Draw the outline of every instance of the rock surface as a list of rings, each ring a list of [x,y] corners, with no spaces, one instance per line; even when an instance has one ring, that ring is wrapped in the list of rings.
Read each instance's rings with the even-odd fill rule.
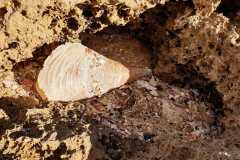
[[[239,90],[239,37],[240,31],[239,6],[239,0],[186,0],[182,1],[152,0],[135,1],[131,0],[101,0],[95,1],[73,0],[43,0],[37,1],[21,0],[2,0],[0,4],[0,134],[0,159],[74,159],[79,158],[93,160],[114,160],[127,159],[131,160],[152,159],[174,160],[179,159],[204,160],[209,159],[240,159],[239,151],[240,147],[239,135],[240,129]],[[46,57],[58,46],[66,42],[80,42],[106,56],[112,57],[131,67],[132,80],[128,85],[111,91],[102,96],[69,103],[51,102],[44,102],[36,93],[36,79]],[[146,67],[154,72],[145,71]]]
[[[164,4],[166,0],[150,1],[136,1],[132,0],[120,1],[104,0],[93,2],[85,0],[41,0],[32,2],[28,0],[14,0],[10,1],[6,0],[2,0],[0,6],[1,15],[0,24],[0,33],[1,37],[0,44],[0,53],[1,51],[0,60],[0,97],[5,96],[11,96],[26,95],[23,89],[14,82],[14,78],[11,70],[14,64],[33,57],[33,53],[37,48],[55,41],[78,41],[78,33],[85,31],[90,32],[96,32],[107,26],[112,24],[117,25],[123,25],[132,19],[137,17],[137,16],[148,8],[154,7],[157,3]]]

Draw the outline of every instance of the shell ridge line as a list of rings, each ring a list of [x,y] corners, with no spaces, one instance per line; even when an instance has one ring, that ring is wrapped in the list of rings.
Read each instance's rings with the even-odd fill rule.
[[[74,94],[75,93],[77,94],[75,95],[73,95],[76,100],[78,97],[79,96],[75,96],[78,95],[82,94],[82,92],[80,92],[79,88],[78,90],[76,86],[80,86],[83,87],[81,83],[81,79],[79,82],[78,79],[81,75],[81,70],[80,72],[79,63],[77,63],[81,61],[78,59],[82,58],[80,56],[76,56],[75,59],[74,65],[73,68],[73,72],[72,76],[71,80],[72,79],[70,83],[70,88],[72,88]]]
[[[52,73],[52,69],[55,64],[57,63],[58,58],[59,57],[55,55],[60,54],[62,53],[60,52],[56,52],[59,51],[65,50],[66,49],[61,46],[60,47],[55,49],[50,55],[49,57],[54,57],[51,59],[52,58],[47,58],[45,62],[44,63],[45,71],[44,69],[39,72],[42,73],[46,73],[47,76],[42,78],[47,79],[45,80],[46,84],[45,84],[46,86],[50,85],[51,86],[52,84],[51,77],[53,75]],[[48,97],[49,91],[49,89],[48,88],[44,88],[48,91],[45,93]],[[49,99],[51,99],[50,96]],[[52,75],[50,76],[48,75]]]
[[[73,97],[71,98],[73,99],[75,98],[74,93],[73,91],[72,93],[72,89],[74,88],[72,85],[72,81],[74,77],[75,73],[74,74],[75,68],[75,63],[77,62],[77,58],[78,56],[77,51],[75,51],[76,46],[75,45],[71,47],[70,47],[68,51],[69,52],[67,58],[66,56],[65,61],[66,65],[64,66],[65,72],[64,70],[64,75],[62,85],[64,86],[64,90],[65,90],[67,94],[68,92],[68,96],[66,99],[67,101],[68,97]],[[64,81],[65,76],[66,78]]]
[[[69,72],[67,72],[67,76],[70,80],[66,82],[69,82],[69,88],[75,92],[71,92],[71,97],[72,95],[73,99],[77,99],[79,97],[76,95],[81,95],[78,93],[81,93],[79,89],[77,89],[77,86],[82,86],[81,84],[78,85],[78,83],[77,79],[81,76],[79,72],[80,72],[78,66],[78,62],[82,62],[78,60],[80,59],[78,58],[81,58],[81,54],[74,53],[72,57],[73,58],[72,62],[71,66],[72,65],[71,69],[69,68],[68,67]],[[68,86],[67,84],[66,86]]]
[[[74,70],[74,69],[72,65],[73,63],[74,65],[75,59],[76,61],[75,56],[77,56],[76,51],[74,50],[76,47],[76,45],[72,46],[67,45],[69,46],[65,47],[67,48],[67,54],[62,54],[62,56],[60,55],[58,56],[61,56],[62,63],[60,63],[61,65],[60,70],[57,74],[62,73],[64,74],[57,76],[59,77],[58,82],[59,91],[55,94],[57,94],[59,95],[58,98],[60,99],[67,100],[75,93],[71,92],[72,88],[70,84],[69,86],[69,83],[72,82],[72,76],[69,74],[73,73],[70,71]],[[58,94],[61,93],[61,91],[63,91],[67,93],[64,97],[60,98],[62,96],[60,95]]]
[[[63,89],[63,86],[61,85],[63,80],[64,76],[65,73],[60,71],[64,71],[65,67],[66,67],[65,64],[67,62],[63,61],[65,60],[64,53],[65,50],[63,50],[62,49],[61,54],[56,54],[57,58],[58,61],[56,61],[56,65],[54,65],[50,68],[54,71],[52,75],[51,73],[52,80],[53,80],[51,84],[51,92],[54,92],[55,98],[58,99],[59,97],[59,91],[57,91]],[[58,73],[63,73],[62,75]],[[57,88],[58,88],[58,90],[54,89]],[[55,69],[56,68],[58,69]]]
[[[45,86],[49,86],[49,88],[45,88],[47,91],[46,95],[49,96],[49,100],[55,99],[58,94],[56,90],[53,89],[56,88],[59,86],[58,83],[60,81],[52,81],[59,78],[58,72],[59,73],[60,71],[58,70],[61,70],[61,63],[60,63],[64,57],[62,56],[61,56],[67,49],[62,46],[58,46],[47,59],[46,61],[46,65],[49,65],[48,68],[46,66],[44,71],[48,71],[46,73],[46,77],[43,78],[47,78],[47,85]],[[55,95],[53,98],[52,95]],[[56,69],[57,67],[57,71]],[[53,92],[55,93],[52,93]]]

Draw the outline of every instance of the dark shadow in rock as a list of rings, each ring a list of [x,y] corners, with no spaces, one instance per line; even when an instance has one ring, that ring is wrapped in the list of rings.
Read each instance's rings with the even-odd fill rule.
[[[0,160],[15,160],[15,159],[14,156],[15,158],[14,154],[4,154],[0,153]]]
[[[94,148],[96,149],[92,152],[101,152],[105,154],[105,156],[109,157],[113,160],[118,160],[128,158],[132,155],[131,154],[139,151],[143,151],[145,147],[146,143],[145,141],[141,140],[135,136],[133,135],[129,135],[123,131],[124,129],[117,128],[120,127],[115,125],[117,124],[112,123],[110,119],[108,122],[107,118],[104,118],[100,116],[96,116],[94,117],[86,117],[91,124],[92,124],[90,128],[92,134],[91,139]],[[98,153],[92,153],[94,155]]]
[[[69,28],[75,31],[78,30],[79,26],[78,22],[75,18],[71,17],[72,18],[67,19],[67,24],[68,28]]]
[[[13,139],[16,139],[23,136],[33,138],[38,138],[42,137],[43,131],[44,130],[40,130],[37,125],[36,123],[30,122],[26,122],[23,126],[23,127],[21,131],[17,131],[10,134],[9,137]]]
[[[240,12],[240,1],[238,0],[222,0],[220,4],[217,9],[218,14],[219,13],[223,13],[223,15],[231,19],[235,17],[235,16],[239,16],[237,12]]]
[[[0,24],[2,20],[7,12],[8,12],[6,8],[4,7],[2,8],[0,8]]]
[[[11,98],[9,97],[7,98],[1,98],[0,101],[0,108],[4,110],[5,112],[9,117],[11,122],[19,124],[24,122],[26,119],[26,113],[28,108],[30,108],[35,107],[30,105],[29,106],[28,100],[26,101],[22,99],[28,99],[28,97]]]
[[[9,117],[9,121],[2,121],[4,122],[0,123],[1,127],[1,134],[3,134],[7,128],[8,129],[13,128],[15,124],[23,124],[26,119],[26,113],[28,108],[36,107],[34,106],[36,105],[32,106],[29,100],[29,97],[25,97],[13,98],[7,97],[9,98],[1,98],[0,101],[0,107]]]
[[[64,140],[75,135],[81,135],[82,133],[87,131],[88,130],[84,127],[86,123],[83,121],[82,120],[83,117],[85,113],[85,109],[78,106],[77,105],[78,108],[71,110],[70,110],[65,114],[67,115],[61,115],[63,114],[58,111],[62,110],[57,108],[59,107],[56,106],[52,108],[51,112],[52,116],[51,123],[46,124],[43,126],[45,131],[48,133],[51,133],[46,136],[45,136],[43,140],[46,140],[51,136],[52,132],[57,132],[56,139],[60,140]]]
[[[57,139],[63,140],[74,135],[73,128],[71,129],[69,128],[68,123],[69,122],[63,121],[56,121],[55,128],[57,132]],[[72,125],[74,125],[73,123]]]
[[[61,156],[62,155],[66,153],[67,151],[67,147],[65,143],[63,142],[61,142],[59,146],[53,153],[54,154],[49,157],[45,159],[48,160],[54,160],[52,159],[57,160],[61,160],[62,159]]]
[[[9,123],[11,122],[7,120],[0,120],[0,136],[1,136],[5,133],[6,129],[14,127],[13,126],[13,124]]]
[[[54,126],[54,128],[57,133],[57,139],[62,140],[66,139],[75,135],[80,135],[87,130],[83,127],[84,125],[85,124],[81,122],[80,119],[72,120],[69,118],[69,119],[64,121],[64,120],[55,119],[53,122],[52,126]]]
[[[197,97],[200,101],[205,102],[212,104],[210,109],[211,111],[211,115],[214,119],[214,120],[210,126],[210,130],[209,134],[213,136],[215,136],[219,135],[223,133],[224,129],[223,125],[220,123],[220,119],[224,116],[223,101],[223,95],[219,92],[217,91],[215,83],[211,82],[210,82],[202,75],[195,70],[192,66],[176,64],[177,71],[176,72],[179,78],[174,78],[170,81],[167,82],[171,84],[172,85],[177,86],[183,88],[194,90],[194,92],[197,92],[196,99]]]

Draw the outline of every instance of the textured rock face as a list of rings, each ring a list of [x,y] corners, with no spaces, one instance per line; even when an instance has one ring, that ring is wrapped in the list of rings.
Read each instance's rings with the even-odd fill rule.
[[[146,9],[154,7],[158,3],[165,4],[165,0],[155,1],[105,1],[65,0],[58,1],[52,0],[51,1],[45,0],[36,1],[22,0],[2,0],[0,3],[0,82],[1,112],[0,121],[1,128],[0,157],[2,159],[14,158],[21,159],[40,159],[44,158],[57,159],[61,158],[70,159],[87,159],[91,147],[91,143],[89,133],[85,126],[86,124],[81,122],[81,115],[75,112],[84,112],[84,109],[75,104],[71,107],[54,104],[49,104],[45,105],[39,102],[35,93],[34,81],[41,68],[35,61],[32,65],[23,66],[17,69],[24,79],[18,79],[18,74],[13,73],[12,69],[15,64],[33,57],[34,53],[38,54],[38,48],[48,44],[64,41],[78,41],[79,35],[78,34],[84,31],[89,32],[95,32],[100,30],[109,25],[124,25],[130,20],[135,18]],[[40,54],[45,55],[45,47]],[[46,50],[49,55],[48,49],[52,50],[49,45]],[[34,107],[43,107],[43,109],[38,109]],[[74,111],[74,107],[78,108],[78,111]]]
[[[239,38],[240,28],[238,0],[186,0],[182,1],[152,0],[137,1],[133,0],[101,0],[95,1],[73,0],[42,0],[38,1],[22,0],[1,0],[0,5],[0,128],[0,159],[75,159],[79,158],[92,160],[107,159],[119,160],[124,159],[136,160],[145,159],[161,159],[168,160],[183,159],[204,160],[213,158],[220,159],[240,159],[239,148],[240,105],[239,72]],[[66,42],[80,42],[106,56],[120,62],[130,68],[131,83],[107,93],[102,96],[69,103],[51,102],[43,101],[36,92],[35,82],[45,59],[55,48]]]
[[[87,160],[92,144],[89,133],[88,125],[82,123],[78,114],[75,109],[77,105],[70,104],[66,106],[57,105],[57,104],[48,105],[48,108],[41,109],[33,108],[28,108],[24,105],[20,107],[18,103],[13,105],[14,99],[2,99],[0,108],[4,108],[2,109],[0,123],[1,121],[1,138],[0,143],[1,159],[6,159],[10,158],[15,159],[36,159],[51,158],[49,159],[64,158],[75,160],[76,159]],[[62,110],[59,108],[64,107]],[[80,105],[78,108],[82,108]],[[20,124],[17,126],[13,126],[15,125]],[[5,118],[2,117],[3,114]]]
[[[240,91],[238,82],[240,77],[239,76],[239,68],[237,64],[239,64],[240,48],[240,44],[236,40],[240,37],[234,28],[227,20],[223,15],[214,14],[209,17],[205,19],[196,26],[185,29],[179,35],[181,42],[180,46],[170,49],[169,53],[176,62],[177,63],[185,65],[187,64],[193,66],[195,70],[196,70],[209,80],[216,83],[217,88],[223,96],[224,103],[228,106],[232,107],[237,106],[240,101],[239,96]],[[176,45],[176,39],[172,41],[172,45]]]
[[[6,0],[2,0],[0,6],[0,11],[1,15],[0,22],[0,33],[1,37],[0,44],[0,50],[1,54],[0,59],[0,73],[1,71],[0,80],[0,97],[5,96],[9,96],[26,95],[20,86],[15,85],[11,71],[10,71],[15,63],[25,60],[32,57],[35,50],[44,44],[48,44],[55,41],[68,40],[74,41],[74,39],[78,38],[78,33],[85,31],[95,32],[111,24],[120,25],[124,25],[130,20],[137,17],[141,13],[148,8],[154,7],[157,3],[164,4],[166,0],[154,1],[136,1],[132,0],[122,1],[110,1],[106,0],[93,2],[82,0],[63,0],[59,1],[51,0],[52,1],[44,0],[36,1],[20,0],[22,1],[14,0],[10,1]],[[9,82],[12,85],[8,86]]]
[[[239,79],[239,66],[236,64],[239,64],[240,45],[239,40],[239,35],[238,31],[235,26],[230,23],[228,19],[221,14],[213,13],[206,17],[202,17],[198,15],[188,17],[188,23],[185,23],[185,27],[176,31],[172,31],[176,33],[174,37],[166,36],[170,39],[163,45],[157,47],[159,58],[166,57],[166,61],[159,60],[158,66],[155,71],[159,74],[166,72],[169,74],[176,71],[175,65],[169,67],[167,71],[160,69],[163,68],[165,63],[172,65],[172,61],[177,64],[187,66],[193,69],[209,81],[215,83],[218,90],[223,96],[224,103],[227,108],[231,108],[238,112],[237,107],[240,101],[239,98],[239,94],[240,92],[238,83]],[[179,28],[178,23],[173,27]]]

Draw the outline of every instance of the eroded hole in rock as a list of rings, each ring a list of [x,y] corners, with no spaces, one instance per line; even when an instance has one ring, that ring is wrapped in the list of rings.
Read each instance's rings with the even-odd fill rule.
[[[119,4],[118,7],[118,16],[122,18],[127,18],[127,17],[129,14],[130,10],[127,6],[123,4]]]
[[[69,28],[76,31],[76,29],[77,31],[79,26],[78,22],[75,18],[71,17],[72,18],[67,19],[67,24],[68,28]]]
[[[59,146],[53,153],[54,154],[50,156],[45,159],[50,160],[54,159],[58,160],[62,159],[61,156],[65,154],[67,151],[67,147],[65,143],[63,142],[61,142]]]
[[[44,131],[39,129],[39,128],[38,124],[30,121],[28,122],[27,122],[23,125],[23,129],[25,133],[25,137],[26,136],[34,138],[40,138],[42,135]]]
[[[8,45],[10,49],[13,48],[17,48],[19,44],[17,43],[19,42],[13,42]]]
[[[101,22],[104,24],[109,24],[110,23],[109,20],[108,16],[109,10],[108,12],[107,7],[103,6],[101,7],[103,8],[101,8],[103,12],[101,16],[101,17],[98,18],[100,21]]]
[[[53,18],[49,27],[51,28],[55,28],[53,27],[57,26],[58,22],[58,19]]]
[[[5,14],[7,13],[7,9],[4,7],[2,8],[0,8],[0,20],[2,20],[3,19]]]
[[[77,6],[81,9],[83,9],[83,13],[82,13],[85,18],[90,18],[94,16],[94,8],[90,5],[84,5],[80,4]]]
[[[89,27],[90,27],[91,30],[96,30],[101,28],[101,24],[97,22],[92,22]]]
[[[23,16],[27,16],[27,11],[26,10],[22,10],[21,13]]]
[[[219,120],[224,116],[223,102],[222,98],[223,100],[222,94],[221,94],[217,91],[216,86],[214,83],[210,82],[190,66],[181,65],[177,65],[178,74],[182,77],[182,80],[178,79],[172,81],[171,84],[179,86],[185,88],[192,89],[199,99],[204,102],[208,102],[212,104],[209,114],[214,117],[214,121],[211,122],[210,134],[213,135],[217,135],[221,134],[224,128],[223,127]]]
[[[12,0],[13,3],[16,8],[19,8],[21,5],[21,3],[17,0]]]
[[[217,12],[222,13],[227,17],[231,19],[235,18],[235,17],[239,16],[240,12],[240,1],[238,0],[222,0],[220,4],[217,9]]]

